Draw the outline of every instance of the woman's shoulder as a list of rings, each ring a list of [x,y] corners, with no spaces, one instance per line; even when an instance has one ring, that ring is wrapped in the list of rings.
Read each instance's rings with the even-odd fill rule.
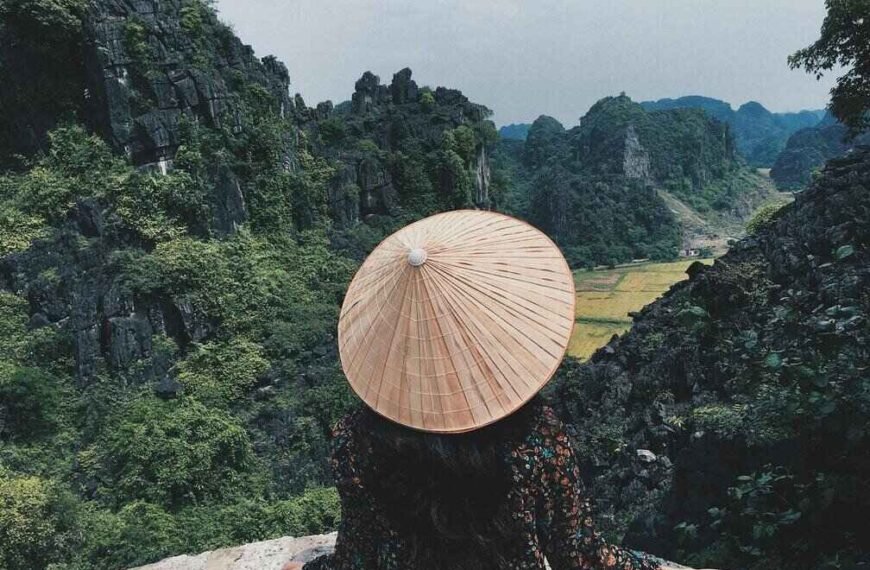
[[[357,407],[343,416],[333,425],[332,432],[332,442],[331,446],[334,453],[337,451],[344,451],[353,446],[360,429],[361,424],[364,418],[364,411],[361,407]]]
[[[515,459],[525,464],[523,468],[528,469],[530,463],[538,463],[551,457],[554,448],[564,445],[568,445],[568,439],[562,422],[553,409],[549,406],[542,404],[530,411],[532,415],[529,420],[527,429],[523,437],[518,439],[510,454]]]
[[[564,433],[565,426],[551,406],[545,404],[541,404],[536,411],[529,435],[531,437],[537,439],[541,437],[554,437],[560,434]]]
[[[360,453],[359,435],[362,409],[355,409],[344,416],[335,423],[332,432],[329,457],[336,483],[340,487],[344,485],[355,485],[359,483],[359,474],[360,464],[364,459],[364,453]]]
[[[349,433],[354,431],[361,420],[363,409],[360,407],[356,407],[342,417],[333,425],[332,432],[333,437]]]

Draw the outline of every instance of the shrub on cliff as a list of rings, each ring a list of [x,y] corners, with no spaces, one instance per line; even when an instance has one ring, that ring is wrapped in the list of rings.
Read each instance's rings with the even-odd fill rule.
[[[36,476],[15,476],[0,469],[0,567],[10,570],[29,570],[46,567],[52,562],[60,560],[68,553],[68,545],[73,539],[73,533],[76,529],[76,515],[74,501],[71,495],[56,484]]]
[[[249,438],[244,429],[231,415],[190,400],[161,401],[155,398],[140,398],[118,410],[93,448],[84,451],[80,459],[88,464],[95,477],[104,482],[103,491],[108,499],[119,505],[138,498],[173,509],[204,501],[231,497],[250,488],[245,476],[254,470],[254,457]]]

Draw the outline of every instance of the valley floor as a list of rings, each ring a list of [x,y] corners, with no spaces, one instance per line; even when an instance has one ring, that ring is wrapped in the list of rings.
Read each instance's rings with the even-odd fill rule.
[[[632,320],[628,313],[637,311],[658,298],[674,284],[687,278],[685,271],[697,258],[671,262],[634,264],[599,270],[579,270],[574,272],[577,295],[575,328],[568,349],[570,355],[585,359],[607,343],[614,334],[621,334],[630,328]],[[703,259],[703,263],[712,263],[713,259]]]

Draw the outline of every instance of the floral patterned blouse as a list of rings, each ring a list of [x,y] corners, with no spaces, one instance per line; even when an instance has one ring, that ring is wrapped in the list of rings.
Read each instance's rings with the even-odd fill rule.
[[[578,467],[568,438],[561,423],[550,408],[544,407],[533,429],[522,444],[511,451],[507,459],[510,463],[514,484],[508,498],[514,507],[510,510],[523,527],[521,544],[504,546],[512,552],[510,562],[498,570],[544,570],[546,558],[553,570],[657,570],[661,566],[650,557],[606,543],[593,527],[590,498],[584,495]],[[358,444],[355,427],[359,411],[343,418],[334,429],[333,450],[330,459],[341,501],[343,515],[334,553],[316,558],[304,566],[304,570],[409,570],[408,564],[403,558],[403,543],[401,529],[393,528],[379,515],[377,506],[360,480]]]

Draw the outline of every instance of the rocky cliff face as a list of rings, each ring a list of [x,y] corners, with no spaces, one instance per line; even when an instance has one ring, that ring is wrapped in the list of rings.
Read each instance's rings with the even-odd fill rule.
[[[649,112],[625,95],[603,99],[595,104],[568,134],[571,155],[581,169],[591,173],[616,174],[637,177],[637,169],[648,170],[650,179],[660,186],[668,186],[689,181],[685,193],[697,192],[712,181],[722,178],[738,166],[733,139],[727,126],[706,116],[703,112],[693,109],[677,109]]]
[[[444,88],[421,91],[406,68],[395,74],[389,86],[368,72],[357,82],[351,104],[335,110],[329,101],[309,109],[300,95],[290,99],[288,69],[273,57],[257,58],[206,5],[194,0],[143,1],[97,0],[67,15],[72,21],[60,31],[46,28],[47,44],[82,58],[75,77],[64,79],[70,101],[62,103],[142,172],[163,175],[173,171],[180,151],[182,172],[191,176],[196,187],[183,189],[191,200],[200,192],[204,203],[187,220],[189,232],[200,237],[231,235],[246,223],[275,229],[274,217],[291,217],[295,229],[305,229],[331,218],[341,228],[351,228],[372,216],[395,223],[446,208],[463,206],[494,207],[488,149],[494,139],[488,109],[471,102],[458,91]],[[2,285],[13,291],[29,291],[35,322],[66,323],[72,332],[77,378],[87,384],[104,362],[114,372],[153,355],[152,336],[167,336],[183,347],[204,340],[214,331],[214,323],[181,296],[134,297],[110,260],[119,249],[154,246],[131,231],[104,196],[78,200],[59,224],[63,237],[1,260]],[[8,136],[32,150],[43,144],[47,130],[61,118],[56,106],[45,105],[31,124],[10,123]],[[3,46],[3,69],[16,70],[37,56],[25,41]],[[280,199],[270,197],[264,187],[282,183],[308,186],[308,191],[282,189]],[[43,76],[38,68],[22,74],[22,83],[52,81],[48,65]],[[3,99],[22,103],[25,94],[6,81],[1,89]],[[60,282],[45,284],[37,275],[50,269],[61,273]],[[170,363],[163,362],[145,376],[163,378]],[[1,28],[7,37],[27,30],[22,26]],[[327,177],[325,197],[310,189]],[[80,252],[79,236],[91,241],[87,256]],[[459,127],[459,144],[452,134]]]
[[[178,552],[196,552],[293,533],[302,535],[334,529],[340,512],[325,459],[330,426],[354,403],[337,361],[334,332],[340,299],[356,263],[391,229],[433,212],[460,207],[495,207],[500,193],[488,161],[496,135],[487,110],[453,89],[418,87],[405,68],[385,86],[371,73],[363,74],[349,103],[307,105],[300,95],[289,98],[287,69],[272,57],[259,59],[218,19],[210,3],[199,0],[20,0],[0,3],[0,106],[5,120],[0,121],[0,507],[0,521],[15,519],[19,542],[0,540],[0,566],[12,570],[53,567],[111,570],[160,559]]]
[[[100,370],[123,371],[137,361],[149,362],[141,380],[160,383],[171,392],[177,385],[166,375],[172,363],[162,358],[154,359],[152,337],[157,336],[172,338],[182,346],[203,340],[213,329],[214,323],[182,297],[138,298],[123,284],[123,277],[110,259],[126,240],[126,232],[119,220],[97,201],[85,199],[75,204],[56,239],[41,241],[23,252],[7,256],[0,261],[0,286],[6,290],[26,293],[32,308],[31,319],[33,327],[51,326],[63,328],[71,337],[76,379],[81,387],[95,381]],[[46,272],[58,275],[56,279],[47,280],[43,276]]]
[[[181,141],[180,122],[184,119],[202,122],[212,128],[238,133],[244,128],[244,107],[240,104],[247,86],[258,85],[271,100],[279,118],[293,113],[293,103],[288,95],[289,76],[285,66],[273,58],[260,59],[208,10],[198,3],[179,0],[157,1],[101,0],[93,3],[85,20],[85,65],[88,78],[87,106],[91,112],[92,125],[118,149],[128,154],[136,165],[157,165],[162,169],[168,168]]]
[[[859,561],[867,536],[862,514],[870,504],[870,496],[862,486],[870,442],[866,369],[868,362],[870,203],[870,152],[864,150],[829,164],[820,178],[758,233],[741,240],[711,267],[692,265],[689,279],[637,314],[631,331],[599,351],[587,365],[567,364],[553,385],[551,396],[573,425],[589,481],[611,531],[625,536],[628,544],[679,560],[722,567],[815,567],[833,559]]]
[[[632,124],[626,129],[625,138],[625,146],[623,156],[623,172],[626,177],[635,179],[646,180],[650,179],[650,163],[649,154],[640,142],[636,131]]]
[[[273,58],[257,59],[208,8],[197,2],[99,0],[74,13],[80,17],[80,28],[61,37],[47,29],[49,43],[60,49],[77,48],[69,61],[78,62],[74,54],[81,53],[79,117],[136,166],[163,174],[170,171],[181,143],[191,144],[190,134],[194,126],[219,138],[228,146],[241,143],[243,133],[251,131],[254,112],[272,114],[278,121],[292,114],[293,106],[286,91],[289,83],[287,69]],[[112,370],[124,370],[133,362],[152,357],[152,336],[164,334],[184,346],[204,339],[212,329],[207,319],[182,298],[134,299],[109,259],[117,249],[143,245],[102,196],[78,200],[60,225],[59,237],[2,260],[3,287],[15,291],[28,291],[32,303],[34,323],[64,323],[72,334],[77,378],[85,384],[94,378],[103,361]],[[191,223],[194,233],[224,235],[235,232],[249,217],[245,194],[252,191],[250,178],[238,164],[216,161],[204,166],[200,176],[208,208]],[[60,280],[49,284],[39,279],[38,274],[51,268],[60,273]],[[150,378],[162,379],[170,363],[163,361],[145,375]],[[52,72],[49,68],[22,74],[26,81],[38,81]],[[276,152],[279,157],[292,156],[296,148],[288,142]],[[23,54],[9,48],[3,61],[15,63]],[[54,124],[56,117],[39,122],[34,126]],[[82,252],[80,239],[90,241],[86,253]],[[45,138],[45,132],[34,134],[34,140]],[[259,98],[256,105],[250,100],[253,92]],[[293,132],[288,123],[285,134]],[[287,167],[276,160],[277,168]]]

